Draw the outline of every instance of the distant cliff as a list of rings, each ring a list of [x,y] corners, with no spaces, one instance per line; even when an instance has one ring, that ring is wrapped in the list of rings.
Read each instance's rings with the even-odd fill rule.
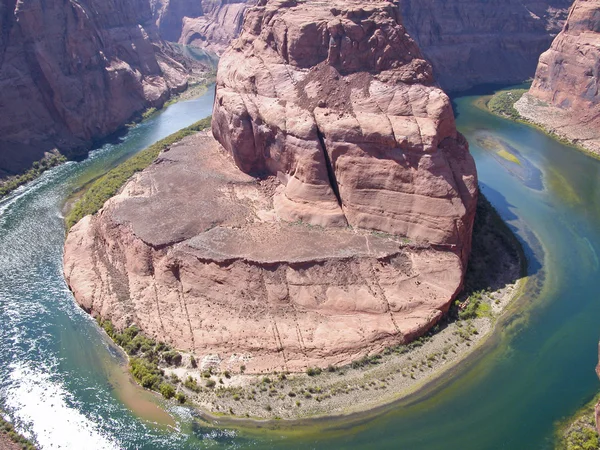
[[[572,0],[400,0],[400,6],[406,28],[418,43],[426,58],[432,63],[438,83],[447,91],[461,91],[480,84],[491,83],[511,83],[520,82],[534,75],[539,55],[549,47],[552,40],[561,28]]]
[[[576,0],[570,11],[568,19],[563,30],[556,38],[549,49],[540,58],[535,78],[530,91],[515,106],[522,115],[554,132],[591,150],[600,154],[600,0]]]
[[[171,49],[157,36],[149,2],[144,0],[0,0],[0,136],[0,178],[27,169],[33,161],[41,159],[46,152],[55,148],[68,155],[83,153],[94,140],[102,138],[118,129],[136,113],[147,107],[162,105],[172,92],[182,90],[187,85],[186,69],[169,55]]]
[[[165,39],[187,45],[191,45],[220,54],[239,33],[243,22],[244,13],[248,5],[254,4],[256,0],[151,0],[154,15],[161,34]]]

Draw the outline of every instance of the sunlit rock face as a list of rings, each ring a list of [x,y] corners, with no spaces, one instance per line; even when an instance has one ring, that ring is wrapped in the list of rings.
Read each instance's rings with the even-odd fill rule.
[[[576,0],[570,11],[568,19],[562,31],[553,42],[549,50],[541,55],[534,80],[529,93],[516,105],[521,114],[563,136],[574,141],[600,154],[600,0]]]
[[[162,154],[152,166],[137,175],[95,216],[85,218],[70,230],[65,247],[64,274],[79,304],[94,315],[109,318],[119,328],[135,323],[149,335],[219,364],[221,370],[238,370],[242,363],[248,372],[301,371],[308,367],[347,364],[366,355],[421,336],[440,320],[461,288],[470,247],[477,194],[476,169],[465,140],[456,130],[449,99],[436,85],[431,68],[403,26],[397,3],[389,1],[287,1],[262,1],[247,12],[241,37],[223,54],[219,66],[212,130],[189,137]]]

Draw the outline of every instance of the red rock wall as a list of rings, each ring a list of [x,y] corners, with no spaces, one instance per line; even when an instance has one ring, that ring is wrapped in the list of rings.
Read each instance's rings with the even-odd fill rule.
[[[565,110],[572,111],[580,122],[600,129],[600,0],[576,0],[571,10],[566,24],[563,30],[554,41],[549,49],[541,56],[534,81],[530,91],[532,96]]]
[[[154,15],[161,34],[165,39],[186,45],[190,45],[220,54],[227,48],[233,38],[239,35],[245,11],[248,5],[255,3],[255,0],[151,0]]]
[[[464,138],[457,133],[449,98],[436,86],[431,67],[423,58],[418,47],[402,26],[396,5],[392,2],[338,2],[304,4],[293,0],[272,0],[247,11],[243,34],[223,56],[219,66],[212,132],[245,173],[277,175],[283,184],[275,200],[275,208],[282,219],[324,226],[347,226],[376,230],[452,249],[467,259],[475,210],[477,181],[475,166]]]
[[[0,38],[0,177],[21,171],[43,156],[44,152],[56,147],[69,155],[80,153],[94,141],[115,131],[130,119],[133,114],[151,106],[160,106],[173,91],[181,90],[186,84],[185,68],[170,58],[155,30],[148,0],[5,0],[0,3],[0,23],[2,31]]]
[[[562,27],[572,0],[400,0],[400,6],[406,27],[433,66],[435,75],[442,88],[448,91],[464,90],[480,84],[493,83],[519,83],[533,76],[539,55],[548,48],[553,39]]]

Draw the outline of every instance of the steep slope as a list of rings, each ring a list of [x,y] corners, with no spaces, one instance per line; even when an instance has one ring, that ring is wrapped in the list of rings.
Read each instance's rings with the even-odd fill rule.
[[[461,288],[470,246],[477,195],[477,180],[474,162],[463,137],[456,130],[449,99],[435,84],[431,68],[401,24],[396,6],[390,1],[339,0],[333,2],[274,0],[261,2],[247,12],[242,35],[221,58],[213,120],[213,136],[205,132],[188,138],[161,155],[154,165],[134,177],[97,215],[85,218],[71,229],[65,246],[64,267],[66,279],[78,302],[94,315],[110,319],[119,329],[136,322],[146,333],[215,363],[220,370],[239,370],[241,363],[251,372],[282,370],[298,371],[314,365],[345,364],[390,345],[409,341],[425,333],[442,317]]]
[[[422,49],[424,55],[433,65],[436,77],[442,87],[448,91],[464,90],[479,84],[492,83],[512,83],[524,81],[534,75],[539,55],[548,48],[552,40],[561,29],[572,0],[400,0],[400,6],[406,27]]]
[[[218,54],[222,53],[233,39],[238,36],[242,25],[244,13],[248,5],[254,4],[256,0],[151,0],[154,15],[161,34],[165,39],[201,48]]]
[[[81,153],[95,140],[113,132],[129,120],[131,116],[149,106],[160,106],[172,92],[182,90],[186,85],[186,69],[169,55],[169,50],[155,32],[148,0],[77,0],[7,0],[0,3],[0,119],[0,177],[21,171],[43,156],[46,151],[57,148],[68,155]]]
[[[600,154],[600,0],[576,0],[571,10],[563,31],[557,36],[549,50],[541,56],[534,81],[530,90],[515,106],[522,115],[560,135]]]

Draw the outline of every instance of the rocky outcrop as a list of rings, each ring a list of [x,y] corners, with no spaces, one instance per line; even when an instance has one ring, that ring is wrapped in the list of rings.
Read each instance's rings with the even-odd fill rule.
[[[557,36],[549,50],[541,56],[534,81],[529,92],[515,106],[522,115],[546,128],[595,152],[600,153],[600,0],[576,0],[571,10],[563,31]]]
[[[155,17],[162,36],[166,39],[186,45],[191,45],[217,54],[221,54],[225,50],[232,40],[238,36],[242,25],[244,13],[248,5],[254,4],[256,0],[151,0]]]
[[[221,57],[213,120],[213,136],[203,133],[188,138],[165,153],[149,168],[136,176],[96,216],[87,217],[70,230],[65,247],[64,266],[66,279],[80,305],[92,313],[112,320],[119,328],[135,323],[151,335],[218,364],[220,369],[238,370],[243,363],[249,372],[304,369],[308,367],[344,364],[423,334],[441,318],[460,289],[469,252],[477,195],[475,166],[464,137],[457,133],[449,99],[435,84],[430,67],[400,22],[397,6],[389,1],[298,2],[290,0],[273,0],[249,9],[241,38]]]
[[[398,235],[463,252],[465,261],[469,251],[476,185],[475,168],[464,138],[457,133],[449,98],[436,86],[431,67],[422,57],[418,47],[402,26],[394,3],[385,1],[366,3],[355,2],[327,4],[315,2],[282,1],[270,1],[248,11],[243,34],[222,57],[219,66],[213,122],[213,134],[244,172],[257,175],[266,174],[277,175],[283,183],[275,198],[276,211],[282,219],[324,226],[351,226]]]
[[[425,56],[433,65],[436,78],[446,91],[461,91],[480,84],[493,83],[519,83],[534,75],[539,55],[548,48],[553,39],[562,27],[572,0],[496,0],[483,2],[478,0],[400,0],[402,14],[406,28],[419,45]]]
[[[95,140],[110,134],[127,122],[133,114],[151,106],[161,106],[171,93],[186,87],[186,69],[169,55],[169,49],[156,34],[148,0],[133,0],[125,2],[120,0],[13,0],[0,3],[0,177],[18,172],[29,167],[32,162],[42,158],[45,152],[55,148],[69,155],[80,153]]]

